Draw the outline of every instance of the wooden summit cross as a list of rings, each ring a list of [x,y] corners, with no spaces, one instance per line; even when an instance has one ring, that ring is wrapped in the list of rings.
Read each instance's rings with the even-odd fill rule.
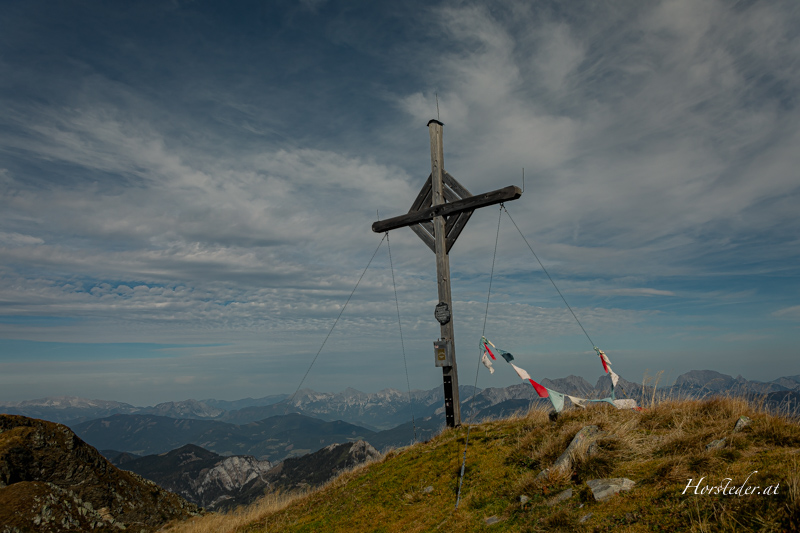
[[[434,315],[441,327],[441,338],[434,343],[435,365],[442,368],[447,427],[461,426],[460,404],[452,316],[452,304],[450,283],[449,252],[475,209],[517,199],[521,196],[522,192],[517,186],[511,186],[474,196],[443,168],[443,123],[432,119],[428,123],[431,146],[431,173],[407,214],[373,223],[372,230],[378,233],[409,226],[436,255],[437,278],[439,302],[436,307]]]

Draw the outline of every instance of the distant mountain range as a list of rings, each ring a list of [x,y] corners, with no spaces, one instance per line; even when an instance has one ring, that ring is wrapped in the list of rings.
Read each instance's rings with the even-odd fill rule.
[[[412,391],[410,395],[391,389],[369,394],[350,389],[337,393],[321,393],[306,389],[300,391],[289,401],[284,394],[235,401],[193,400],[168,402],[144,408],[118,402],[65,397],[0,404],[0,411],[67,423],[85,440],[99,449],[112,449],[139,455],[164,453],[192,443],[220,455],[251,455],[261,460],[277,461],[315,451],[332,444],[365,440],[380,450],[408,444],[415,438],[422,441],[440,431],[445,424],[441,387],[426,391]],[[769,382],[752,381],[709,370],[695,370],[679,376],[673,385],[656,389],[620,378],[617,395],[646,402],[654,398],[704,397],[717,394],[740,395],[763,401],[767,407],[795,414],[800,403],[800,376],[785,376]],[[507,387],[478,389],[468,386],[460,387],[463,422],[503,417],[529,408],[541,400],[527,382]],[[579,376],[540,380],[545,387],[578,397],[599,398],[610,394],[610,378],[603,374],[594,386]]]
[[[287,415],[275,416],[256,422],[240,425],[213,420],[198,420],[176,419],[154,415],[116,415],[75,425],[72,429],[84,440],[97,448],[125,451],[140,455],[164,453],[187,444],[194,444],[220,455],[252,455],[260,460],[279,461],[291,456],[303,455],[332,444],[370,439],[376,432],[340,420],[329,422],[295,413]]]
[[[229,401],[210,399],[199,401],[191,399],[182,401],[161,403],[150,407],[137,407],[126,403],[103,400],[93,400],[69,396],[53,397],[15,402],[0,402],[0,412],[7,414],[15,414],[70,425],[90,420],[107,417],[117,414],[150,414],[185,419],[211,419],[220,418],[230,411],[245,408],[267,406],[281,401],[288,397],[285,393],[256,399],[249,398],[233,401]]]

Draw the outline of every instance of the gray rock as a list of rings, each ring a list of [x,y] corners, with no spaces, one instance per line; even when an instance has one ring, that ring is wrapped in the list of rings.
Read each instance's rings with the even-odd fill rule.
[[[727,439],[723,438],[721,439],[717,439],[706,445],[706,450],[709,451],[723,448],[726,444],[726,440]]]
[[[579,523],[584,523],[590,519],[592,515],[592,513],[588,513],[581,518],[579,519]]]
[[[433,486],[428,486],[423,489],[424,494],[425,493],[430,493],[434,490]]]
[[[563,491],[557,495],[547,502],[548,506],[553,506],[560,502],[561,502],[570,498],[573,496],[573,490],[570,488]]]
[[[485,519],[485,523],[488,525],[492,525],[497,523],[501,521],[500,520],[497,516],[493,516]]]
[[[528,496],[524,495],[520,495],[518,498],[518,501],[523,505],[527,503],[530,499]]]
[[[627,491],[632,489],[635,484],[635,482],[627,478],[607,478],[605,479],[597,479],[587,481],[587,484],[590,488],[596,501],[602,501],[622,491]]]
[[[536,478],[546,477],[549,473],[559,471],[565,473],[571,472],[575,457],[581,453],[593,454],[597,452],[597,447],[592,445],[603,433],[598,426],[592,425],[584,427],[576,433],[566,450],[561,454],[550,469],[543,470]]]
[[[739,417],[739,418],[735,424],[733,432],[739,432],[752,423],[752,419],[744,415]]]

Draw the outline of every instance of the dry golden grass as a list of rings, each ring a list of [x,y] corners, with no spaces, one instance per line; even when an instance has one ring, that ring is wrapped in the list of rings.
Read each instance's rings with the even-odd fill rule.
[[[268,522],[263,522],[266,517],[285,508],[295,500],[302,498],[305,494],[300,493],[288,495],[268,495],[249,506],[237,509],[227,513],[211,513],[182,522],[172,522],[159,531],[166,533],[233,533],[243,527],[255,523],[262,522],[268,527]]]
[[[535,409],[524,415],[472,426],[462,497],[458,510],[454,508],[467,428],[448,430],[428,442],[387,453],[382,460],[344,474],[317,490],[300,496],[268,497],[248,508],[226,515],[211,515],[166,529],[171,533],[306,531],[485,531],[588,531],[599,530],[630,531],[800,531],[800,474],[798,470],[800,428],[793,420],[768,414],[761,406],[736,398],[658,401],[654,395],[650,407],[642,411],[621,411],[602,404],[564,412],[553,422],[545,409]],[[587,425],[596,425],[604,432],[596,442],[597,454],[577,453],[571,472],[555,473],[542,479],[536,476],[562,453],[578,430]],[[742,484],[750,474],[749,485],[779,485],[777,495],[730,496],[698,494],[685,490],[689,480],[705,479],[704,484],[716,485],[731,477],[731,486]],[[634,489],[604,502],[595,502],[585,481],[605,477],[626,477],[636,482]],[[754,422],[739,434],[731,431],[740,415],[749,416]],[[551,506],[553,496],[569,487],[574,497]],[[727,445],[721,449],[706,451],[707,443],[725,437]],[[485,519],[494,515],[501,520],[497,525],[487,526]],[[525,495],[530,499],[523,506],[518,496]]]

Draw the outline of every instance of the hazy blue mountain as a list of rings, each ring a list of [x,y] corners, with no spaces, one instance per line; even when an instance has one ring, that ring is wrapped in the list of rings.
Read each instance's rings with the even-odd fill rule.
[[[132,405],[120,402],[103,400],[93,400],[70,396],[61,396],[14,402],[0,402],[0,413],[18,415],[45,420],[58,423],[71,423],[106,417],[116,414],[128,414],[136,412],[139,408]]]
[[[277,461],[289,456],[303,455],[332,444],[360,440],[368,440],[375,432],[340,420],[331,422],[296,414],[290,414],[285,416],[275,416],[260,421],[242,425],[210,420],[183,420],[153,415],[117,415],[76,425],[73,429],[83,439],[96,448],[125,451],[140,455],[165,453],[188,444],[195,444],[220,455],[251,455],[261,460]]]
[[[196,441],[200,435],[213,428],[217,428],[221,431],[227,431],[230,425],[223,422],[203,420],[177,419],[154,415],[135,415],[117,415],[73,425],[72,429],[86,442],[98,449],[107,449],[128,452],[138,455],[145,455],[166,452]]]
[[[290,396],[287,394],[276,394],[254,399],[249,397],[243,399],[231,401],[211,399],[202,400],[203,403],[211,407],[218,408],[227,411],[232,411],[249,407],[267,406],[282,401]]]
[[[189,399],[190,400],[178,401],[164,402],[151,407],[140,408],[135,414],[150,414],[172,418],[189,419],[213,419],[218,418],[225,414],[225,410],[197,400]]]

